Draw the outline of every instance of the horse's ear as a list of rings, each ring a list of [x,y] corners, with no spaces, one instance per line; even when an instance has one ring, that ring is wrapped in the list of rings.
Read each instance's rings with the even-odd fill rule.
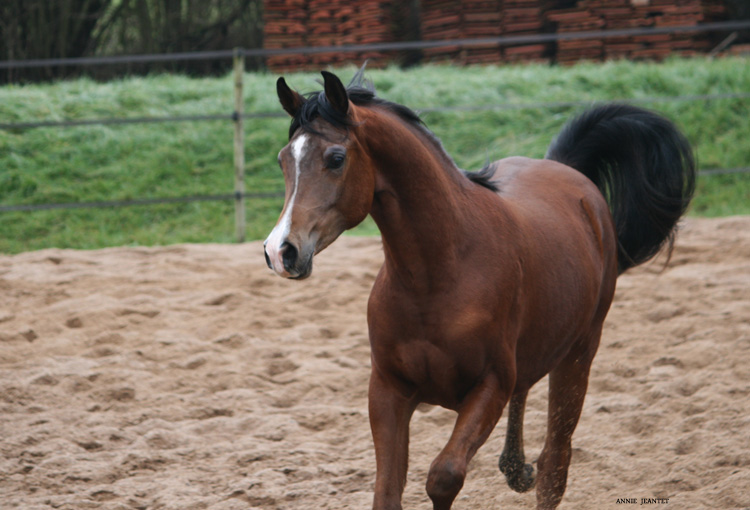
[[[324,88],[326,97],[329,103],[341,114],[346,115],[349,107],[349,99],[345,87],[337,76],[327,71],[322,71],[321,73],[324,79]]]
[[[298,93],[294,91],[288,86],[283,77],[280,77],[277,81],[277,93],[283,109],[293,117],[295,117],[306,100]]]

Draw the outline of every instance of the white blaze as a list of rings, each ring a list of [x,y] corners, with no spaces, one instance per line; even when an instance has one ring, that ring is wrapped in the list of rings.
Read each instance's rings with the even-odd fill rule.
[[[301,134],[291,145],[293,161],[295,172],[294,188],[282,216],[264,243],[266,252],[276,273],[282,275],[286,274],[281,253],[281,247],[286,240],[290,232],[292,212],[298,188],[300,173],[300,163],[305,153],[305,147],[307,140],[307,134]]]

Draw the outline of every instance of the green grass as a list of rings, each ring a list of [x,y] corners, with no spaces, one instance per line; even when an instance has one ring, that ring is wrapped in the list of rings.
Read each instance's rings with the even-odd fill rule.
[[[233,188],[232,126],[230,121],[195,122],[32,129],[0,132],[0,205],[37,204],[229,193]],[[571,101],[582,102],[741,92],[750,92],[750,64],[742,57],[711,60],[701,58],[652,63],[615,62],[561,67],[541,65],[457,68],[438,64],[407,70],[392,68],[367,72],[381,96],[417,109],[439,106],[463,106]],[[232,242],[234,233],[232,202],[200,202],[187,204],[11,213],[0,213],[0,252],[12,253],[48,247],[94,248],[117,245],[146,245],[185,242]],[[11,86],[0,88],[0,122],[228,113],[232,111],[232,77],[193,79],[180,76],[160,75],[143,78],[131,78],[103,84],[84,79],[45,85]],[[560,107],[423,114],[423,118],[462,168],[479,168],[488,160],[513,155],[542,157],[551,139],[580,107]],[[724,99],[708,101],[656,102],[645,105],[675,119],[694,145],[701,169],[750,166],[750,99]],[[246,191],[280,190],[284,185],[275,157],[285,143],[289,120],[282,118],[246,120]],[[750,174],[701,176],[691,214],[706,216],[750,214]],[[248,112],[280,112],[275,93],[275,74],[245,74],[245,107]],[[248,239],[264,238],[273,226],[281,206],[281,199],[248,200]],[[301,92],[318,89],[318,74],[300,73],[286,76],[289,83]],[[345,82],[353,75],[355,68],[337,70]],[[355,232],[376,233],[369,221]]]

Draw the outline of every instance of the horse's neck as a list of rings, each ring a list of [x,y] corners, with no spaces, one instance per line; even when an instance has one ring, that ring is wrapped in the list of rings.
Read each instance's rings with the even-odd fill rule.
[[[411,126],[389,119],[392,124],[376,128],[377,140],[368,140],[370,155],[377,165],[376,194],[371,213],[382,234],[386,261],[389,270],[397,275],[403,283],[417,289],[432,290],[437,282],[447,282],[451,268],[460,264],[460,253],[466,242],[472,185],[428,133],[415,126]],[[373,123],[368,122],[368,128],[374,128]]]

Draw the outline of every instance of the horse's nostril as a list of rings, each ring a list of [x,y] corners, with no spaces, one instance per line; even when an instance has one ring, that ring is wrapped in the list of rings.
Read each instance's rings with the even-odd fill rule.
[[[295,266],[297,262],[298,258],[298,250],[291,243],[285,242],[282,246],[282,258],[284,267],[288,272],[292,272],[292,270]]]

